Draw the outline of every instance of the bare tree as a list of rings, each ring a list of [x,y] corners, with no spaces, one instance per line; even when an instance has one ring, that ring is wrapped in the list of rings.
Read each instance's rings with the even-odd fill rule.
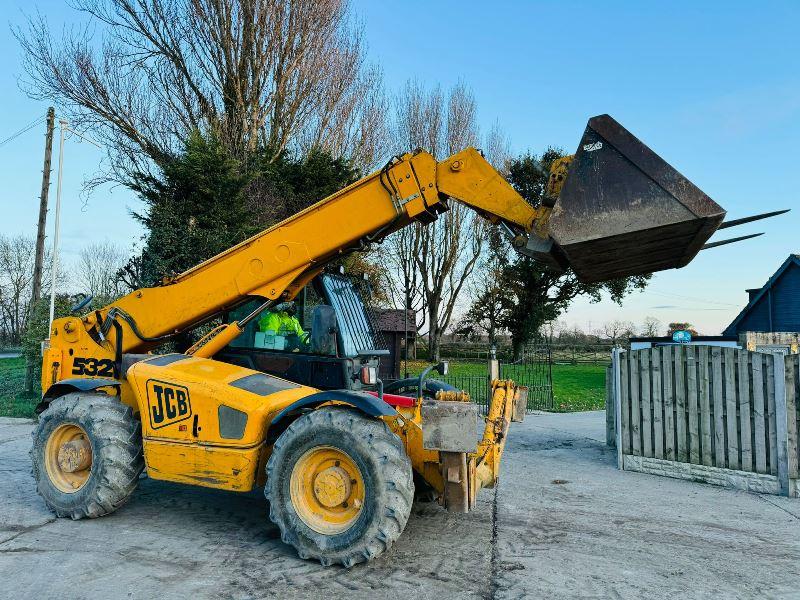
[[[656,337],[661,335],[664,329],[662,322],[656,318],[651,316],[647,316],[644,321],[641,328],[641,335],[645,337]]]
[[[22,236],[8,236],[0,234],[0,335],[5,342],[16,344],[20,342],[22,334],[25,329],[29,314],[34,264],[35,240]],[[44,269],[42,277],[42,292],[44,296],[49,293],[51,282],[51,269]],[[52,260],[52,253],[46,249],[44,264],[49,265]]]
[[[15,31],[24,52],[28,80],[24,84],[31,97],[49,99],[63,106],[74,126],[86,128],[108,148],[111,163],[106,177],[123,182],[171,156],[191,131],[214,132],[236,156],[260,144],[272,149],[276,156],[288,147],[317,146],[367,162],[374,161],[385,102],[381,99],[381,72],[366,65],[361,28],[353,23],[346,0],[75,0],[75,7],[85,18],[85,25],[54,36],[42,15],[30,19],[27,28]]]
[[[609,340],[614,345],[621,341],[633,336],[635,332],[635,327],[633,323],[629,321],[615,320],[605,322],[602,327],[598,332],[598,335],[602,336]]]
[[[75,279],[80,287],[80,291],[92,295],[101,306],[125,294],[126,286],[119,276],[119,271],[126,265],[128,257],[126,252],[118,245],[107,240],[102,242],[95,242],[84,247],[80,252],[75,271]]]
[[[485,238],[480,229],[484,226],[469,209],[458,203],[452,203],[449,211],[429,226],[415,226],[395,236],[387,245],[387,250],[391,255],[398,287],[404,290],[405,308],[417,294],[426,317],[430,359],[438,360],[440,339],[451,323],[460,296],[479,259]],[[394,136],[401,152],[423,147],[439,158],[443,158],[466,147],[477,145],[478,133],[474,95],[461,82],[444,94],[439,86],[427,91],[418,81],[409,81],[397,97],[395,103]]]
[[[468,294],[471,302],[470,307],[462,317],[457,329],[459,333],[471,335],[482,332],[488,336],[490,344],[496,344],[499,336],[503,331],[503,317],[508,310],[508,296],[504,291],[503,270],[509,264],[508,255],[504,247],[505,241],[497,228],[485,227],[486,244],[491,251],[482,253],[474,273],[467,285]]]
[[[510,163],[512,158],[509,138],[498,122],[495,122],[492,127],[486,135],[483,144],[483,151],[486,158],[502,175],[507,176]]]
[[[337,73],[338,80],[330,82],[332,87],[345,83],[347,88],[342,96],[335,94],[323,98],[323,106],[305,128],[299,142],[300,148],[306,153],[315,148],[323,149],[335,157],[348,157],[354,165],[366,170],[375,167],[383,159],[387,158],[386,153],[389,137],[386,123],[389,110],[388,101],[383,86],[382,72],[376,65],[364,69],[353,82]]]

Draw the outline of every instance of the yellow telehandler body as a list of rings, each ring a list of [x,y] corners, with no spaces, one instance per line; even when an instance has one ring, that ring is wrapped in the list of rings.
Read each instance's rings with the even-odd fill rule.
[[[478,488],[494,486],[510,423],[524,416],[527,390],[509,381],[494,381],[482,438],[477,439],[477,408],[464,393],[449,389],[425,394],[423,378],[412,396],[385,395],[374,373],[383,351],[373,347],[364,311],[338,280],[322,275],[325,267],[348,253],[359,251],[406,226],[433,222],[457,200],[504,230],[512,248],[559,268],[574,267],[580,278],[594,280],[680,266],[689,261],[722,221],[724,211],[610,118],[592,118],[576,155],[553,166],[551,201],[536,208],[527,203],[473,147],[440,161],[422,150],[395,157],[383,168],[297,214],[156,287],[139,289],[94,312],[54,320],[43,354],[41,403],[32,456],[39,492],[59,517],[97,517],[113,511],[130,498],[143,468],[151,478],[235,491],[264,486],[271,518],[302,557],[349,566],[383,553],[403,531],[416,491],[428,490],[449,510],[468,511],[474,506]],[[264,311],[287,309],[306,286],[321,277],[327,300],[315,308],[308,340],[299,342],[298,352],[269,353],[284,337],[253,329]],[[183,353],[157,355],[149,353],[172,336],[224,316],[236,314]],[[237,345],[244,339],[253,340],[246,351]]]

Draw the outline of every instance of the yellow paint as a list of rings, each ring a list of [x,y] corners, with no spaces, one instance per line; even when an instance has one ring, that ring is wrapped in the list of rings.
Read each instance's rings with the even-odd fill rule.
[[[150,478],[200,486],[244,492],[254,489],[257,476],[256,470],[260,463],[260,453],[264,450],[262,446],[246,449],[218,447],[187,443],[183,444],[150,438],[144,438],[144,454],[147,473]]]
[[[569,168],[574,158],[574,155],[569,155],[557,159],[552,163],[546,187],[546,195],[554,199],[558,198],[564,183],[567,177]]]
[[[509,380],[494,380],[492,384],[492,399],[490,403],[483,435],[476,453],[476,473],[480,487],[494,487],[499,475],[500,462],[507,438],[512,416],[514,399],[518,391],[513,381]]]
[[[264,397],[230,385],[237,380],[257,372],[241,367],[208,359],[188,356],[182,360],[160,367],[145,361],[134,364],[128,371],[127,380],[135,393],[142,425],[147,472],[154,478],[239,491],[248,491],[263,481],[262,472],[269,451],[264,442],[272,417],[283,408],[317,390],[299,385]],[[246,413],[247,422],[241,439],[224,439],[220,433],[218,412],[221,405]],[[172,389],[173,417],[168,416],[164,396],[167,388]],[[181,412],[178,393],[185,390],[187,411]],[[160,410],[155,385],[161,388],[162,406]],[[159,423],[159,413],[165,413]]]
[[[355,523],[363,506],[366,492],[362,474],[352,458],[345,451],[328,446],[319,446],[309,449],[295,464],[290,475],[290,495],[293,507],[302,521],[311,529],[321,534],[332,535],[344,532]]]

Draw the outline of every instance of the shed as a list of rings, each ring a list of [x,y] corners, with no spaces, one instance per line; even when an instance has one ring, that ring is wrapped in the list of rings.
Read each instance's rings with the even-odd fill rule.
[[[407,346],[413,348],[417,333],[416,326],[416,314],[414,310],[392,309],[376,309],[373,314],[375,326],[385,344],[385,348],[389,350],[390,356],[381,360],[380,375],[381,379],[400,379],[401,367],[401,361],[404,357],[404,350]]]
[[[791,254],[762,287],[748,289],[748,303],[724,331],[723,335],[736,335],[743,346],[750,350],[797,352],[800,339],[800,255]]]

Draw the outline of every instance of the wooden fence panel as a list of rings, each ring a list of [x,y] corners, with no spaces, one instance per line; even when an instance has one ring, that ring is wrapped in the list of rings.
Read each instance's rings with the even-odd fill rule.
[[[723,389],[722,368],[722,350],[718,347],[712,347],[712,356],[713,389],[714,397],[714,425],[715,459],[714,466],[724,468],[726,464],[725,430],[724,413]]]
[[[633,454],[638,456],[642,454],[641,431],[641,412],[639,394],[640,371],[639,366],[639,352],[635,352],[631,351],[626,353],[628,357],[630,377],[630,386],[631,422],[632,444]]]
[[[687,405],[685,375],[686,349],[680,346],[674,348],[674,369],[675,377],[674,381],[675,409],[676,412],[675,419],[677,442],[677,456],[676,460],[680,462],[688,462],[689,455],[687,445],[687,434],[686,430],[687,426]]]
[[[701,446],[702,464],[709,466],[713,465],[712,448],[712,419],[710,399],[709,358],[708,346],[700,346],[698,349],[698,378]]]
[[[700,464],[700,448],[698,410],[698,398],[697,367],[698,359],[697,346],[688,346],[686,351],[687,393],[688,415],[688,420],[689,450],[690,462],[696,464]]]
[[[753,471],[752,461],[751,438],[751,411],[750,388],[750,353],[746,351],[738,351],[738,367],[737,371],[738,387],[738,401],[741,462],[741,469],[744,471]]]
[[[732,348],[723,348],[724,366],[724,380],[726,423],[727,468],[739,470],[739,447],[737,414],[738,406],[736,394],[736,377],[735,370],[737,362],[735,356],[735,350]]]
[[[620,356],[620,392],[621,414],[621,426],[622,450],[623,454],[632,454],[631,435],[631,427],[629,391],[630,387],[628,363],[628,356],[631,352],[626,352]]]
[[[776,406],[774,393],[767,393],[767,417],[764,422],[768,429],[769,449],[769,470],[770,474],[777,475],[778,471],[776,416]],[[775,390],[774,369],[774,363],[776,356],[772,354],[764,356],[765,365],[767,376],[767,390]]]
[[[621,455],[708,466],[776,476],[785,491],[788,471],[790,494],[796,489],[800,478],[800,356],[781,356],[729,348],[693,346],[685,347],[665,347],[619,353],[619,391],[615,394],[613,382],[608,384],[607,393],[610,398],[619,398]],[[608,431],[613,432],[614,420],[608,422]],[[784,374],[778,383],[775,374]],[[778,403],[775,394],[781,393]]]
[[[765,403],[764,383],[763,372],[763,356],[753,355],[752,360],[753,419],[754,431],[754,444],[752,449],[754,455],[756,472],[763,473],[767,473],[767,451],[768,447],[766,419],[767,413]]]
[[[654,452],[654,456],[660,459],[664,459],[664,411],[662,399],[662,363],[661,348],[655,348],[651,350],[651,371],[652,379],[651,383],[652,387],[653,419]]]
[[[673,392],[673,373],[672,348],[668,346],[662,349],[662,370],[663,392],[664,418],[665,458],[668,460],[676,460],[675,443],[674,395]]]
[[[637,353],[640,360],[640,402],[642,414],[642,424],[641,428],[643,451],[643,456],[649,457],[653,457],[652,428],[652,412],[650,378],[650,352]]]

